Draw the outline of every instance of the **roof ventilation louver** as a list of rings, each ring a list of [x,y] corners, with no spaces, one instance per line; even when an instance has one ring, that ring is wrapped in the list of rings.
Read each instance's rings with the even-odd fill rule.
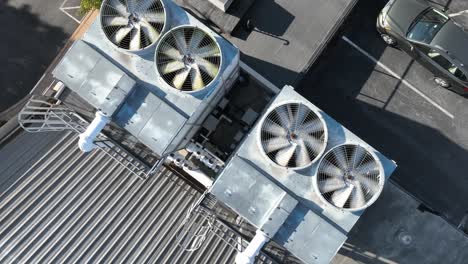
[[[162,38],[156,50],[155,60],[157,71],[162,80],[170,86],[181,91],[188,92],[193,92],[201,90],[210,85],[212,81],[216,78],[220,70],[222,56],[221,55],[221,50],[216,40],[206,32],[198,27],[190,26],[182,26],[173,29],[166,33]]]
[[[164,7],[160,0],[104,0],[101,7],[100,18],[103,31],[109,41],[118,48],[125,51],[136,52],[147,50],[157,42],[166,25],[166,15]]]
[[[283,167],[296,168],[303,168],[309,166],[319,158],[324,152],[327,142],[327,129],[325,123],[320,115],[305,105],[300,103],[291,103],[278,106],[271,111],[269,113],[263,121],[261,128],[260,138],[264,153],[276,164]]]
[[[375,202],[382,190],[385,178],[382,165],[376,156],[362,146],[353,144],[344,144],[334,148],[325,154],[319,165],[316,180],[316,185],[321,197],[328,203],[338,208],[353,211],[363,210]]]

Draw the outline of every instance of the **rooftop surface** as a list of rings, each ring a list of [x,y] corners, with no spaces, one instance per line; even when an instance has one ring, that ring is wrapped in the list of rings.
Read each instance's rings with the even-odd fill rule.
[[[231,263],[236,251],[230,247],[220,238],[210,233],[203,247],[193,253],[186,252],[179,247],[176,240],[177,230],[192,204],[199,198],[201,194],[167,169],[145,181],[138,179],[100,150],[87,154],[82,154],[76,146],[77,135],[68,133],[47,133],[33,134],[22,132],[0,150],[1,185],[0,208],[2,214],[0,229],[0,262],[40,262],[109,261],[165,263]]]

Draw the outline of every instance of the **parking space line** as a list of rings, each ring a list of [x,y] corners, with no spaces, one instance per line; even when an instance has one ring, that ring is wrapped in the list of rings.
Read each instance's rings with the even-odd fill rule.
[[[437,103],[423,93],[407,81],[393,71],[385,65],[376,59],[371,55],[349,39],[345,36],[342,36],[342,39],[354,48],[364,55],[369,59],[375,63],[394,77],[398,79],[406,86],[412,90],[423,98],[446,115],[452,119],[456,118],[452,114]]]
[[[456,13],[454,13],[447,15],[450,17],[454,17],[462,15],[466,13],[467,14],[468,14],[468,10],[464,10]]]

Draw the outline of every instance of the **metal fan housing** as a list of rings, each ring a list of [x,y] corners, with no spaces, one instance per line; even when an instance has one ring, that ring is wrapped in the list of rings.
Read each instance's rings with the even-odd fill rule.
[[[167,24],[167,19],[165,7],[162,0],[104,0],[101,5],[100,16],[101,28],[108,41],[116,48],[121,51],[140,54],[148,52],[153,49],[164,32]]]
[[[184,25],[171,29],[163,35],[156,48],[155,57],[155,61],[157,73],[162,81],[170,87],[186,93],[194,93],[204,90],[212,84],[217,78],[221,71],[222,61],[222,52],[218,42],[211,33],[195,26]]]
[[[356,144],[343,144],[330,149],[322,158],[318,166],[314,184],[318,195],[322,201],[339,209],[351,211],[360,211],[370,206],[376,201],[383,189],[385,177],[382,165],[380,161],[372,151]]]
[[[297,102],[292,102],[281,104],[270,110],[262,121],[260,128],[260,143],[263,153],[267,159],[277,166],[294,169],[301,169],[309,166],[318,160],[325,150],[328,139],[328,132],[326,124],[321,115],[317,111],[313,110],[305,104]]]

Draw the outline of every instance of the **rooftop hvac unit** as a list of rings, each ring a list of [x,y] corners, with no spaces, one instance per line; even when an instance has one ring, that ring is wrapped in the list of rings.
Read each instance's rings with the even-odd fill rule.
[[[110,43],[122,51],[139,52],[144,52],[154,47],[166,26],[166,13],[163,3],[159,0],[143,0],[139,1],[133,0],[103,0],[101,7],[100,18],[102,30],[105,36]]]
[[[237,263],[250,263],[262,245],[269,239],[273,239],[303,261],[307,263],[329,263],[346,239],[346,235],[366,208],[375,202],[382,190],[385,181],[395,169],[396,165],[297,93],[290,86],[286,86],[279,93],[231,158],[212,186],[210,191],[215,197],[258,228],[254,241],[237,259]]]
[[[105,114],[107,118],[126,130],[147,146],[157,155],[162,157],[184,147],[191,139],[201,125],[204,119],[232,86],[239,74],[239,52],[237,48],[186,12],[172,1],[160,0],[125,1],[121,0],[105,0],[102,5],[100,18],[93,23],[82,39],[83,43],[74,45],[54,71],[55,77],[60,80],[69,88],[91,103],[97,110],[102,109],[102,100],[89,100],[89,98],[102,97],[101,89],[112,91],[115,83],[108,84],[107,80],[112,79],[114,69],[107,71],[101,68],[98,74],[92,65],[103,62],[113,65],[136,83],[134,88],[126,90],[116,103],[113,96],[108,96],[116,110]],[[81,86],[89,76],[95,76],[96,80],[91,83],[92,88]],[[110,120],[104,120],[93,127],[100,128]],[[79,66],[88,61],[91,66],[83,68]],[[94,135],[91,130],[86,135]]]

